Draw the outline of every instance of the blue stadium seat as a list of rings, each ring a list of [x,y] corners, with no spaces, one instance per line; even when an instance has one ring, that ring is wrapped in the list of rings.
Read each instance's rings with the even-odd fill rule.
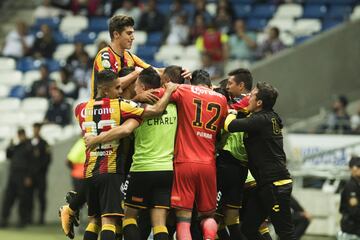
[[[358,1],[356,0],[328,0],[328,3],[331,4],[344,4],[349,5],[354,4]]]
[[[158,51],[158,47],[156,46],[143,45],[139,45],[137,46],[136,55],[138,56],[144,60],[144,61],[148,62],[154,60],[154,56],[157,51]]]
[[[326,3],[330,0],[306,0],[305,3],[310,4],[328,4]]]
[[[91,44],[95,42],[97,35],[95,32],[81,32],[77,34],[74,37],[74,42],[80,42],[86,44]]]
[[[251,5],[247,4],[237,4],[233,5],[233,6],[236,18],[245,18],[249,17],[249,16],[251,12]]]
[[[48,65],[49,72],[59,71],[61,66],[60,67],[60,63],[56,60],[52,59],[47,59],[45,63],[46,63],[47,67]]]
[[[34,70],[38,69],[42,62],[39,60],[34,60],[34,59],[30,57],[26,57],[24,58],[18,59],[16,65],[16,69],[20,71],[24,72],[32,70]]]
[[[183,4],[183,8],[185,12],[186,12],[188,16],[193,16],[195,11],[195,8],[193,4],[187,3],[185,4]]]
[[[232,5],[242,3],[250,3],[250,4],[256,1],[252,0],[230,0],[230,2]]]
[[[58,28],[60,24],[60,19],[55,17],[53,18],[39,18],[35,20],[35,22],[32,27],[33,29],[38,30],[40,29],[41,25],[45,24],[49,26],[53,31],[58,29]]]
[[[108,27],[108,18],[100,17],[92,17],[94,18],[90,18],[88,30],[90,32],[96,32],[107,31]]]
[[[251,18],[247,20],[246,25],[247,29],[255,31],[261,31],[266,27],[267,23],[267,19]]]
[[[160,46],[162,42],[163,34],[162,32],[150,32],[152,33],[148,33],[147,38],[146,45],[156,46]]]
[[[54,31],[53,34],[55,41],[58,45],[60,44],[69,43],[70,43],[74,40],[60,31]]]
[[[327,19],[328,20],[324,20],[322,23],[322,31],[325,31],[330,29],[342,23],[342,21],[341,20]]]
[[[170,12],[171,3],[159,3],[157,6],[157,10],[162,14],[165,16],[169,16]]]
[[[263,18],[272,18],[276,10],[276,6],[272,4],[258,4],[253,7],[251,15],[252,17]]]
[[[148,61],[147,63],[154,67],[160,68],[165,67],[165,64],[162,62],[161,61],[151,60],[152,61]]]
[[[352,9],[350,6],[344,5],[331,5],[329,10],[328,11],[326,15],[326,19],[327,18],[342,20],[347,20],[349,17],[352,11]]]
[[[302,17],[305,18],[320,18],[324,17],[327,11],[327,7],[325,5],[319,4],[307,4],[306,6],[305,4],[303,15]]]
[[[12,87],[8,96],[8,97],[12,97],[22,99],[25,97],[26,93],[25,87],[21,85],[17,85]]]

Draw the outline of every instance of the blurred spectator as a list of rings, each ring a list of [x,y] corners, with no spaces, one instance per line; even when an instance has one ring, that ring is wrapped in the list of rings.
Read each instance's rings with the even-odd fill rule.
[[[18,212],[18,227],[24,227],[27,223],[29,216],[28,199],[30,191],[30,188],[32,184],[33,168],[32,146],[30,141],[27,137],[24,129],[19,129],[17,133],[19,142],[15,145],[12,139],[10,144],[6,151],[7,158],[10,162],[8,174],[9,173],[7,184],[2,203],[2,212],[1,227],[7,227],[10,214],[12,208],[17,199],[19,203]]]
[[[217,3],[217,11],[219,11],[219,9],[224,9],[229,17],[230,17],[230,18],[232,22],[235,18],[235,15],[234,10],[232,6],[232,3],[228,0],[219,0]],[[231,24],[228,25],[231,26]]]
[[[141,12],[140,8],[135,5],[134,6],[134,1],[130,0],[124,0],[122,4],[122,7],[115,11],[114,15],[124,15],[132,17],[134,19],[135,25],[134,27],[137,28],[137,25],[140,19],[141,13]]]
[[[50,123],[57,124],[63,126],[67,125],[71,123],[71,112],[72,110],[70,104],[66,102],[65,97],[64,99],[64,94],[61,90],[57,88],[53,88],[50,92],[51,97],[49,103],[49,107],[46,113],[44,121],[46,123]]]
[[[78,95],[78,88],[75,82],[71,80],[71,75],[69,71],[66,67],[62,67],[59,72],[60,72],[60,77],[59,81],[56,82],[56,86],[61,90],[64,92],[64,96],[69,98],[76,99],[77,99]]]
[[[91,76],[92,66],[92,61],[87,53],[84,53],[79,56],[79,64],[72,70],[73,72],[73,79],[79,88],[82,88],[89,89],[88,84],[90,84],[90,82],[89,80]]]
[[[360,157],[354,155],[350,160],[349,165],[351,176],[350,180],[346,184],[341,194],[340,208],[340,212],[342,216],[340,224],[341,226],[341,231],[338,235],[338,240],[360,240],[360,178]]]
[[[303,236],[310,223],[312,217],[299,203],[292,195],[290,201],[290,206],[292,214],[292,220],[294,224],[294,229],[295,237],[297,240],[301,239],[301,236]]]
[[[162,13],[160,13],[157,9],[157,4],[156,0],[148,0],[146,7],[145,5],[145,9],[142,13],[139,22],[138,29],[141,30],[148,32],[152,32],[163,31],[163,27],[165,26],[165,18]]]
[[[43,0],[43,1],[42,5],[37,6],[34,12],[34,18],[45,18],[58,17],[66,14],[66,11],[64,10],[51,5],[51,0]]]
[[[29,54],[31,50],[32,46],[34,42],[34,36],[28,33],[28,28],[25,22],[20,20],[21,21],[17,21],[16,25],[16,29],[7,34],[5,41],[4,47],[1,53],[5,56],[19,58],[23,57]]]
[[[260,59],[267,57],[276,53],[284,49],[286,47],[285,46],[279,38],[280,33],[278,28],[276,27],[271,27],[269,30],[268,34],[268,38],[259,46],[258,51],[257,57]]]
[[[348,100],[346,96],[342,95],[338,96],[337,96],[333,103],[331,112],[327,117],[326,122],[320,126],[320,130],[321,132],[330,133],[336,133],[343,134],[350,133],[351,131],[350,121],[350,117],[347,112],[346,108],[348,103]]]
[[[81,56],[85,53],[87,54],[86,49],[85,51],[85,46],[84,44],[80,42],[77,42],[73,45],[75,46],[74,51],[66,60],[67,67],[69,67],[69,69],[73,70],[79,65],[81,60],[80,61]]]
[[[360,107],[359,107],[356,114],[352,115],[350,120],[351,124],[351,128],[353,133],[356,134],[360,134]]]
[[[206,30],[206,26],[204,18],[202,15],[196,15],[195,18],[195,22],[190,29],[190,43],[194,43],[197,38],[203,34]]]
[[[46,181],[47,176],[48,168],[51,161],[51,156],[50,147],[46,141],[40,136],[41,124],[36,122],[33,126],[33,137],[31,141],[33,153],[33,158],[34,156],[33,162],[34,174],[32,178],[33,180],[32,191],[31,196],[29,200],[30,209],[30,218],[32,222],[32,215],[34,207],[33,202],[34,198],[34,194],[36,191],[36,197],[38,198],[39,202],[38,208],[39,212],[38,216],[39,218],[37,223],[41,225],[45,224],[45,217],[47,202],[46,198],[47,184],[47,179]]]
[[[209,53],[204,52],[201,57],[202,65],[201,69],[202,69],[209,73],[211,80],[216,80],[223,76],[223,71],[222,67],[217,64],[214,64],[209,54]]]
[[[167,44],[172,45],[183,45],[187,44],[189,33],[189,27],[187,24],[187,19],[186,15],[177,15],[176,22],[170,27],[170,31],[166,41]]]
[[[185,10],[183,8],[182,1],[180,0],[174,0],[171,5],[170,8],[169,21],[168,19],[169,25],[170,27],[176,24],[178,17],[179,16],[183,16],[187,14]]]
[[[93,16],[102,16],[104,11],[103,6],[101,3],[101,0],[71,0],[71,9],[74,15],[80,14],[78,15]]]
[[[215,23],[219,28],[219,30],[223,33],[227,34],[230,32],[230,28],[232,24],[232,21],[231,16],[225,7],[218,6],[216,15],[215,19]]]
[[[108,42],[105,41],[105,40],[101,40],[103,41],[98,42],[97,47],[97,52],[98,52],[102,49],[108,46]]]
[[[206,25],[211,24],[213,20],[211,15],[206,9],[206,0],[196,0],[194,4],[195,4],[195,10],[193,16],[191,20],[194,21],[196,16],[199,15],[203,16]]]
[[[50,89],[55,86],[55,82],[50,78],[49,71],[47,66],[43,64],[44,65],[41,65],[39,69],[40,73],[40,79],[33,82],[30,91],[27,96],[30,97],[40,97],[49,98],[50,94]]]
[[[223,63],[224,60],[227,59],[228,49],[227,44],[228,40],[228,36],[225,34],[220,32],[217,28],[215,24],[211,23],[206,30],[201,36],[197,38],[196,43],[197,48],[202,52],[204,52],[208,53],[211,59],[214,63]]]
[[[229,41],[229,48],[230,58],[240,60],[248,60],[250,61],[254,59],[254,56],[257,45],[256,44],[256,34],[252,32],[247,32],[246,27],[244,20],[239,19],[235,21],[234,26],[235,33],[230,36]]]
[[[44,24],[43,26],[42,24],[40,29],[41,31],[36,34],[36,38],[32,49],[32,53],[33,57],[38,58],[52,58],[54,51],[55,53],[56,47],[56,42],[52,34],[52,30],[51,29],[48,25]]]

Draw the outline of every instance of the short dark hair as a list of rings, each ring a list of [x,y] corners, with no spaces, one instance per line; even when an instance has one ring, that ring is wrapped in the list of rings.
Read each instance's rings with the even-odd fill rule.
[[[26,133],[24,129],[22,128],[20,128],[17,130],[17,134],[20,135],[25,135],[26,137]]]
[[[96,81],[98,86],[101,85],[112,83],[116,78],[117,80],[117,74],[112,71],[113,70],[106,69],[97,73]]]
[[[273,27],[271,28],[275,33],[276,37],[279,37],[280,33],[280,31],[278,27]]]
[[[358,156],[352,156],[349,162],[349,167],[351,168],[355,166],[360,167],[360,157]]]
[[[253,78],[251,72],[247,69],[243,68],[239,68],[234,70],[230,72],[229,72],[228,76],[234,76],[234,79],[237,84],[239,84],[242,82],[243,82],[245,87],[249,92],[252,88],[253,82]]]
[[[278,90],[268,83],[264,82],[258,82],[256,85],[257,90],[258,88],[258,92],[256,95],[256,99],[258,100],[262,100],[262,108],[266,110],[272,110],[272,109],[276,102],[278,95]]]
[[[36,128],[41,128],[42,127],[42,123],[37,122],[33,124],[33,127]]]
[[[116,31],[120,33],[126,28],[124,27],[133,27],[134,25],[134,20],[132,17],[123,15],[116,15],[111,18],[109,22],[109,32],[111,40],[114,38],[113,32]]]
[[[121,68],[121,69],[118,74],[119,77],[123,77],[129,74],[135,70],[135,67],[125,67]]]
[[[145,69],[140,72],[138,79],[141,83],[145,85],[146,89],[159,88],[161,85],[161,80],[159,75],[154,68],[150,67],[149,67]]]
[[[210,76],[208,72],[204,70],[200,69],[201,70],[195,70],[192,74],[191,84],[194,85],[199,85],[201,84],[206,85],[210,88],[212,84],[211,83]]]
[[[169,78],[171,82],[179,84],[183,84],[185,81],[181,74],[182,72],[182,67],[174,65],[169,65],[171,66],[166,67],[164,71],[164,75],[165,75]]]

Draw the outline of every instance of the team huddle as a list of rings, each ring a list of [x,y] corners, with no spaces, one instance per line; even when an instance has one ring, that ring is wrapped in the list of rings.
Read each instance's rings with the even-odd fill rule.
[[[85,182],[84,191],[75,195],[60,211],[62,227],[68,237],[73,238],[77,214],[82,204],[82,199],[87,202],[89,221],[84,236],[84,240],[103,239],[121,239],[130,240],[147,239],[151,230],[155,240],[172,239],[176,231],[176,239],[271,239],[267,226],[267,219],[271,221],[280,239],[295,240],[289,203],[293,183],[285,164],[286,158],[282,145],[281,118],[272,110],[278,95],[277,90],[267,83],[261,82],[254,87],[251,73],[246,69],[238,69],[231,71],[219,87],[213,88],[209,74],[203,70],[197,70],[192,73],[176,65],[163,68],[153,68],[125,49],[130,49],[133,38],[133,19],[125,16],[115,16],[110,20],[109,29],[112,43],[97,54],[93,69],[91,94],[92,99],[76,106],[75,113],[86,143]]]

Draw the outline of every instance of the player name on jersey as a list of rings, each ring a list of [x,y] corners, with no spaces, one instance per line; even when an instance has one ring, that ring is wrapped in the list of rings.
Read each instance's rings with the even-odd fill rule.
[[[148,126],[157,125],[172,125],[176,123],[177,122],[176,117],[168,117],[164,116],[160,118],[148,119],[146,122]]]
[[[197,131],[196,134],[197,136],[209,139],[212,139],[213,138],[213,134],[199,131]]]

